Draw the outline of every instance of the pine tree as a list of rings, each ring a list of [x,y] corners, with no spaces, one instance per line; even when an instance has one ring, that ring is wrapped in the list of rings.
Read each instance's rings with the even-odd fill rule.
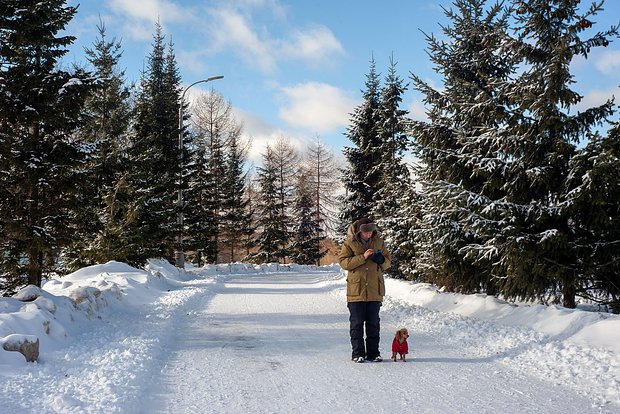
[[[121,149],[126,138],[131,112],[129,101],[130,93],[129,88],[125,85],[124,72],[118,69],[119,60],[122,55],[121,43],[113,39],[109,42],[106,38],[106,27],[101,21],[98,26],[99,36],[91,49],[85,49],[87,58],[97,79],[96,88],[86,101],[87,120],[82,127],[79,134],[87,149],[87,156],[79,184],[79,209],[76,213],[75,241],[63,251],[63,262],[65,269],[70,270],[97,263],[104,263],[111,260],[124,260],[122,235],[117,232],[115,228],[119,225],[113,216],[114,204],[109,204],[105,201],[114,199],[117,192],[117,183],[124,169]]]
[[[344,235],[350,223],[360,218],[369,216],[371,211],[380,180],[380,171],[378,167],[380,163],[380,155],[376,148],[380,145],[379,132],[381,124],[380,111],[380,83],[379,76],[376,71],[374,57],[370,62],[370,69],[366,79],[362,104],[354,109],[346,136],[355,146],[344,148],[344,154],[348,164],[343,171],[343,182],[345,190],[345,195],[342,199],[342,210],[340,214],[340,233]]]
[[[82,69],[67,71],[58,68],[59,59],[67,53],[67,47],[76,39],[71,36],[59,36],[76,12],[76,8],[65,6],[65,1],[57,0],[38,2],[19,0],[7,0],[0,3],[0,172],[0,266],[10,289],[26,283],[40,286],[43,273],[55,269],[58,249],[71,242],[71,212],[75,207],[75,185],[78,178],[74,171],[79,168],[83,158],[81,148],[73,135],[82,122],[82,109],[92,81]]]
[[[511,55],[503,49],[506,36],[508,13],[500,3],[487,9],[485,0],[456,0],[454,4],[455,10],[444,10],[453,25],[442,27],[448,41],[441,41],[431,35],[427,36],[430,58],[443,78],[444,88],[440,91],[429,86],[417,76],[412,76],[415,88],[424,94],[430,122],[413,122],[413,134],[416,152],[420,160],[417,172],[422,184],[422,192],[420,198],[412,197],[422,204],[412,209],[424,212],[415,232],[419,254],[416,273],[419,277],[458,291],[474,292],[484,288],[492,290],[489,284],[490,271],[487,264],[467,251],[470,246],[480,246],[485,240],[484,232],[474,226],[484,220],[469,221],[477,215],[471,212],[487,208],[486,199],[505,195],[500,188],[504,183],[504,162],[501,145],[502,137],[497,133],[508,123],[504,99],[496,87],[507,81],[513,70]]]
[[[620,180],[618,176],[620,169],[620,124],[616,123],[614,127],[610,129],[605,137],[595,133],[587,145],[579,151],[577,155],[571,159],[570,168],[561,203],[562,213],[569,217],[569,223],[573,236],[567,246],[574,254],[575,259],[571,266],[578,279],[576,286],[576,294],[600,304],[609,305],[613,313],[620,313],[620,237]]]
[[[128,163],[130,171],[127,177],[122,181],[128,185],[126,193],[134,197],[127,211],[127,246],[132,255],[127,260],[134,264],[142,264],[147,259],[153,257],[163,257],[172,260],[176,233],[179,229],[176,223],[177,195],[180,172],[178,142],[178,110],[180,91],[180,79],[171,44],[167,54],[161,27],[157,23],[152,52],[148,58],[147,70],[141,82],[141,88],[136,104],[131,140],[128,150]]]
[[[405,200],[413,190],[409,170],[403,159],[407,149],[408,143],[407,128],[408,130],[407,111],[401,109],[402,97],[407,88],[402,79],[397,75],[395,60],[391,57],[385,84],[380,93],[380,113],[381,123],[379,129],[379,144],[376,149],[380,156],[380,162],[377,167],[381,171],[371,215],[375,218],[392,256],[392,264],[389,272],[393,277],[405,278],[404,267],[413,255],[413,239],[410,233],[413,222],[410,217],[403,214],[407,211],[404,204]]]
[[[294,211],[295,222],[290,250],[290,254],[292,262],[305,265],[314,264],[319,265],[321,258],[327,253],[321,247],[321,242],[324,238],[323,220],[320,217],[314,197],[312,183],[302,168],[302,171],[298,174],[295,188]]]
[[[289,230],[286,224],[290,220],[282,221],[282,213],[285,209],[281,202],[281,197],[279,181],[280,167],[273,149],[269,145],[263,155],[263,166],[257,169],[258,193],[256,202],[257,218],[257,236],[253,243],[254,250],[245,260],[256,263],[270,263],[278,261],[289,255],[287,248],[290,238]]]
[[[222,237],[222,249],[221,254],[228,255],[230,263],[236,261],[248,244],[254,232],[253,214],[247,192],[247,178],[248,174],[245,170],[246,157],[246,151],[241,145],[241,135],[242,129],[240,124],[236,131],[231,131],[228,141],[226,159],[226,171],[223,186],[226,190],[222,202],[222,227],[221,231]]]

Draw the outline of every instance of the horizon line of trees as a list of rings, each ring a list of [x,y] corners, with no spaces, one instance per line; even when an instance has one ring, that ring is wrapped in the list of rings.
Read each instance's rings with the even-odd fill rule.
[[[99,37],[85,53],[89,68],[61,69],[62,58],[75,37],[59,35],[78,10],[61,0],[45,2],[9,0],[0,3],[0,212],[0,289],[5,295],[27,284],[40,285],[45,274],[70,272],[84,266],[115,260],[142,267],[148,258],[159,257],[174,261],[178,233],[183,230],[183,246],[189,261],[199,265],[227,260],[260,260],[266,254],[270,260],[294,260],[303,264],[316,264],[325,251],[320,242],[326,235],[333,216],[334,166],[330,151],[318,139],[308,150],[305,162],[285,167],[284,160],[300,158],[284,137],[264,155],[265,164],[253,179],[247,166],[247,152],[250,144],[242,139],[243,126],[233,118],[231,104],[215,90],[202,94],[191,107],[181,100],[182,85],[172,43],[166,43],[160,24],[156,22],[152,48],[138,85],[127,85],[124,71],[118,68],[123,51],[120,41],[108,38],[103,21],[98,25]],[[271,199],[277,200],[277,218],[285,221],[284,233],[276,241],[277,249],[285,249],[283,255],[261,240],[272,231],[272,223],[262,222],[258,213],[271,214]],[[181,151],[178,146],[179,104],[185,107]],[[178,187],[183,187],[185,205],[177,203]],[[176,221],[181,207],[186,218],[182,225]]]

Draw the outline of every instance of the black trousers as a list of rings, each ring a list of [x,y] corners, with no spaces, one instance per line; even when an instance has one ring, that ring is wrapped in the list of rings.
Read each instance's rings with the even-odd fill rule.
[[[349,302],[347,304],[350,314],[350,334],[352,349],[352,357],[364,357],[368,359],[373,359],[380,355],[379,347],[380,337],[380,325],[379,310],[382,303],[378,301],[370,302]],[[366,341],[364,341],[364,327],[366,335]]]

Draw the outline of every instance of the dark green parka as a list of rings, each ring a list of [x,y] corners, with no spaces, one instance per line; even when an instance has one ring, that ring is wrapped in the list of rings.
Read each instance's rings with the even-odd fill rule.
[[[364,255],[366,248],[362,242],[361,237],[357,228],[357,222],[351,225],[348,232],[348,237],[342,247],[339,257],[339,263],[341,267],[347,271],[347,302],[382,301],[385,294],[385,286],[383,272],[390,267],[391,261],[391,256],[385,246],[383,239],[374,230],[369,241],[369,248],[375,251],[381,250],[385,260],[381,265],[374,262],[369,258],[365,260]]]

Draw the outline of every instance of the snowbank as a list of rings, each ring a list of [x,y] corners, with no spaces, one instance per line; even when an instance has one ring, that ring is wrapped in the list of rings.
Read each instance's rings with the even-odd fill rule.
[[[442,312],[451,313],[479,319],[493,321],[506,325],[527,327],[544,334],[557,341],[563,341],[596,348],[604,348],[620,355],[620,315],[564,308],[560,306],[530,305],[517,305],[483,294],[468,295],[440,292],[432,284],[416,283],[386,278],[386,289],[391,296],[406,303]]]
[[[12,298],[0,298],[0,342],[4,343],[13,335],[26,335],[40,340],[40,354],[69,345],[71,336],[89,329],[89,320],[100,315],[111,307],[132,307],[151,302],[163,292],[175,286],[177,281],[187,278],[186,274],[165,261],[159,260],[150,260],[144,271],[134,268],[126,264],[112,261],[105,264],[86,267],[63,277],[49,280],[41,289],[35,286],[29,286],[23,289]],[[21,354],[14,352],[6,352],[0,349],[0,365],[21,365],[26,361]]]

